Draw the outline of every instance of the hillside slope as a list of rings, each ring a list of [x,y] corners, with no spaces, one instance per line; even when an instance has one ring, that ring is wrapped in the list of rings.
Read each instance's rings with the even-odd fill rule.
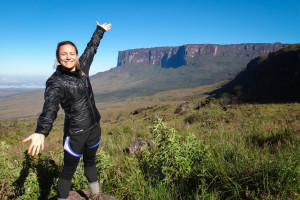
[[[238,74],[232,81],[225,85],[220,89],[213,92],[215,94],[225,92],[233,93],[233,91],[236,86],[240,86],[242,98],[247,101],[266,102],[289,102],[300,101],[300,44],[293,44],[293,45],[283,48],[275,52],[270,53],[267,55],[257,57],[250,61],[246,69]]]

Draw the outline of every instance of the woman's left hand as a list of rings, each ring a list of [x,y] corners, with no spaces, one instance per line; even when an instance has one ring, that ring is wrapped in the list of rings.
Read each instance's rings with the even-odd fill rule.
[[[97,25],[102,27],[102,28],[106,30],[104,31],[107,31],[111,29],[111,23],[107,24],[108,23],[105,23],[101,25],[97,22],[99,21],[96,21]]]
[[[38,133],[34,133],[32,134],[21,142],[25,143],[31,140],[31,143],[28,150],[28,154],[31,154],[32,156],[37,155],[38,155],[39,151],[44,149],[44,143],[45,135]],[[31,153],[32,151],[32,154]]]

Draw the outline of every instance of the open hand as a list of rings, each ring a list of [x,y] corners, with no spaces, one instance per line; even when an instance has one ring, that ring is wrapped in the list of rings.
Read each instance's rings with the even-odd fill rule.
[[[28,154],[30,154],[32,150],[32,152],[31,156],[37,155],[38,155],[38,154],[40,150],[44,150],[44,143],[45,135],[37,133],[34,133],[28,137],[21,142],[25,143],[31,140],[31,143],[28,149]]]
[[[108,23],[105,23],[101,25],[97,22],[99,21],[96,21],[97,25],[102,27],[102,28],[106,30],[104,31],[107,31],[111,29],[111,23],[107,24]]]

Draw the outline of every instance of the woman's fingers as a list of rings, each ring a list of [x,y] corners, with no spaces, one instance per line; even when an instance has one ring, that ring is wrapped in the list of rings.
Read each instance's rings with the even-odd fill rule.
[[[34,156],[36,151],[36,146],[33,146],[32,153],[31,155]]]
[[[106,30],[106,31],[111,29],[111,23],[107,24],[108,23],[105,23],[101,25],[100,25],[98,21],[96,21],[97,25],[100,26]]]
[[[33,156],[38,155],[40,147],[40,145],[34,145],[32,150],[32,154],[31,155]]]
[[[29,141],[29,139],[30,141],[32,136],[30,136],[26,138],[21,142],[25,143]]]
[[[40,145],[37,146],[36,154],[34,155],[38,155],[38,154],[40,150]]]
[[[28,154],[30,154],[32,150],[32,149],[34,146],[32,142],[31,143],[28,149]]]
[[[106,31],[111,29],[111,23],[109,24],[106,23],[100,26],[103,27]]]
[[[32,145],[29,147],[28,154],[31,154],[33,156],[38,155],[39,152],[41,148],[40,145]],[[43,151],[43,146],[42,149]]]

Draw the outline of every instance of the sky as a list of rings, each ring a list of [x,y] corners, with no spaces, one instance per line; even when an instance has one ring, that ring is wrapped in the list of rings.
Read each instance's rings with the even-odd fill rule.
[[[101,23],[112,23],[112,29],[106,32],[101,42],[91,68],[90,75],[105,71],[117,66],[118,52],[130,49],[169,46],[178,46],[186,44],[201,44],[205,43],[214,44],[263,43],[281,42],[286,43],[300,43],[300,0],[294,0],[177,0],[76,0],[0,0],[0,76],[34,76],[49,77],[54,71],[56,44],[61,41],[69,40],[75,43],[79,51],[79,55],[83,52],[96,27],[96,19]]]

